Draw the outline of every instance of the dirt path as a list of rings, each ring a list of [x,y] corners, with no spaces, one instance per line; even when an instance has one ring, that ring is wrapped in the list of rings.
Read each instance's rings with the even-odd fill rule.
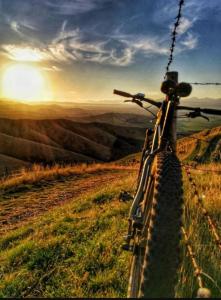
[[[30,191],[23,192],[10,195],[11,194],[6,194],[0,202],[0,235],[10,230],[16,229],[22,224],[26,223],[35,217],[40,215],[57,206],[61,205],[70,201],[74,201],[75,197],[91,192],[100,186],[103,188],[105,184],[108,184],[117,181],[125,175],[125,169],[120,172],[112,172],[86,175],[86,177],[74,177],[59,181],[55,181],[45,186],[35,188]]]

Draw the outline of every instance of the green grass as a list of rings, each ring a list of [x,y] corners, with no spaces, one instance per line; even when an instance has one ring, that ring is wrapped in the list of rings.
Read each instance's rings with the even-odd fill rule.
[[[125,297],[127,284],[129,263],[129,255],[120,249],[127,226],[128,203],[119,202],[118,195],[121,189],[132,185],[134,178],[129,175],[125,180],[114,186],[109,186],[99,190],[93,195],[89,195],[75,199],[72,203],[53,210],[30,225],[8,234],[1,238],[0,243],[0,297],[19,297],[23,296],[36,297]]]
[[[193,191],[185,175],[184,187],[185,195],[185,202],[184,225],[189,235],[189,241],[194,251],[196,260],[200,268],[205,274],[202,275],[204,286],[210,289],[212,293],[212,297],[216,297],[219,298],[221,294],[221,254],[219,249],[215,243],[207,222],[200,208],[196,204],[196,199],[193,195]],[[221,221],[221,202],[220,185],[221,179],[219,174],[205,173],[201,174],[193,172],[193,176],[197,186],[200,196],[203,197],[203,202],[210,215],[215,222],[220,236],[221,236],[221,229],[220,225]],[[177,286],[177,296],[180,297],[191,298],[196,296],[198,287],[191,262],[186,250],[186,245],[182,242],[182,260],[181,269],[179,273],[179,282]]]
[[[119,202],[118,195],[122,189],[132,191],[136,177],[129,169],[126,177],[115,184],[106,184],[102,187],[98,186],[93,194],[87,193],[62,206],[49,211],[49,212],[16,230],[11,231],[0,238],[0,297],[126,297],[131,253],[122,251],[121,246],[123,242],[123,237],[127,230],[127,220],[130,203]],[[206,222],[196,205],[192,196],[192,190],[184,174],[184,182],[185,202],[189,208],[188,215],[184,217],[184,224],[190,235],[190,241],[196,256],[196,260],[203,271],[213,279],[215,283],[203,274],[203,279],[205,286],[211,289],[213,297],[220,297],[221,291],[215,285],[221,286],[221,255],[212,238]],[[193,170],[193,175],[196,181],[200,194],[204,196],[205,205],[218,225],[219,234],[221,235],[221,199],[220,190],[221,178],[219,174],[202,173]],[[186,253],[186,247],[182,241],[182,260],[176,292],[177,297],[196,297],[197,286],[190,260]]]

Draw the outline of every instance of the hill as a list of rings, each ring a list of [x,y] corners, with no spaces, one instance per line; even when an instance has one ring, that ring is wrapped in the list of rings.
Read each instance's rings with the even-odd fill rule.
[[[81,119],[82,121],[87,122],[93,122],[106,123],[117,126],[135,127],[139,127],[143,128],[151,125],[150,124],[151,117],[147,115],[141,115],[129,113],[119,113],[109,112],[111,113],[106,113],[87,117],[83,119],[82,117]]]
[[[220,162],[221,158],[221,126],[210,129],[203,130],[203,131],[181,139],[178,142],[178,153],[182,160],[193,161],[200,163]]]
[[[110,101],[96,101],[80,102],[74,101],[66,102],[62,101],[58,102],[47,102],[33,103],[19,102],[14,100],[0,99],[0,118],[23,119],[56,119],[63,118],[72,120],[76,119],[81,122],[83,121],[88,117],[96,116],[107,113],[128,114],[143,115],[146,113],[141,109],[133,105],[129,104],[125,104],[122,100]]]
[[[16,161],[25,166],[29,163],[44,163],[42,164],[89,162],[96,161],[110,161],[140,150],[143,140],[145,132],[145,128],[133,127],[116,126],[108,124],[98,123],[81,123],[63,119],[39,120],[16,120],[3,118],[5,119],[0,119],[0,155],[0,164],[9,169],[13,169],[13,164],[16,169],[18,165]],[[5,160],[5,156],[11,159]]]
[[[48,118],[46,119],[56,118],[66,118],[83,117],[91,115],[88,109],[84,109],[80,107],[75,107],[73,104],[71,107],[59,104],[47,102],[45,103],[37,103],[33,104],[23,103],[16,101],[10,101],[2,99],[0,101],[0,118],[7,118],[18,119],[22,118],[37,119],[41,119]]]
[[[0,297],[126,297],[130,258],[132,254],[123,251],[121,247],[127,228],[128,211],[131,203],[119,201],[119,194],[121,190],[126,190],[134,194],[137,175],[137,165],[134,161],[132,165],[123,166],[118,163],[84,165],[48,168],[36,167],[32,170],[25,172],[17,177],[6,179],[0,184],[0,225],[0,256],[1,270]],[[192,218],[187,223],[191,221],[189,232],[197,260],[204,271],[220,285],[220,256],[216,251],[208,229],[192,199],[192,190],[184,174],[184,182],[185,202],[190,200],[188,215]],[[220,202],[220,177],[219,173],[214,173],[212,179],[209,171],[205,173],[196,170],[192,172],[200,192],[204,194],[204,201],[209,212],[219,225],[221,211]],[[175,296],[192,298],[196,296],[197,286],[189,258],[185,253],[185,244],[182,242],[182,263]],[[211,289],[213,297],[219,297],[219,290],[209,277],[203,277],[205,286]],[[221,171],[221,167],[218,163],[215,169]],[[208,171],[213,167],[207,164]]]
[[[100,161],[101,162],[117,160],[125,157],[141,150],[145,133],[145,127],[132,127],[137,121],[136,115],[124,114],[120,114],[115,118],[115,114],[103,114],[98,121],[98,116],[92,117],[98,122],[76,122],[64,119],[45,119],[41,120],[19,119],[8,119],[4,118],[0,119],[0,174],[14,170],[29,166],[34,163],[39,163],[51,165],[57,163],[64,164],[71,163]],[[220,159],[220,147],[221,127],[217,127],[212,129],[207,129],[201,132],[182,138],[178,142],[178,152],[181,158],[187,160],[194,160],[200,162],[212,162]],[[109,118],[110,122],[116,120],[116,125],[100,122]],[[142,116],[140,120],[140,125],[145,126],[146,117]],[[118,124],[127,125],[122,127]],[[133,161],[133,154],[130,159]]]

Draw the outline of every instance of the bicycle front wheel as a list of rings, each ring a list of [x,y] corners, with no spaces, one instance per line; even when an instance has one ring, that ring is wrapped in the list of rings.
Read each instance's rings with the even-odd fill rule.
[[[176,156],[173,153],[165,151],[157,155],[154,162],[153,170],[155,179],[153,201],[151,212],[150,221],[147,232],[147,240],[142,271],[140,288],[139,293],[139,297],[146,298],[174,297],[178,266],[179,266],[179,247],[181,236],[181,224],[183,199],[182,180],[182,175],[180,163]]]
[[[163,152],[156,155],[152,167],[151,174],[144,201],[145,221],[142,233],[137,243],[135,238],[135,247],[132,260],[128,293],[128,297],[135,298],[135,297],[146,298],[175,297],[175,287],[177,270],[179,263],[179,250],[182,209],[182,176],[180,164],[176,156],[170,152]]]

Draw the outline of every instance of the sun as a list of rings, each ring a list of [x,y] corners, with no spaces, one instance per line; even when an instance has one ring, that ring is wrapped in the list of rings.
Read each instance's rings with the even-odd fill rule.
[[[31,102],[40,102],[44,101],[51,100],[51,95],[49,87],[46,80],[40,70],[36,67],[31,66],[23,64],[15,64],[7,67],[3,75],[2,84],[2,88],[3,96],[7,98],[24,101]]]

